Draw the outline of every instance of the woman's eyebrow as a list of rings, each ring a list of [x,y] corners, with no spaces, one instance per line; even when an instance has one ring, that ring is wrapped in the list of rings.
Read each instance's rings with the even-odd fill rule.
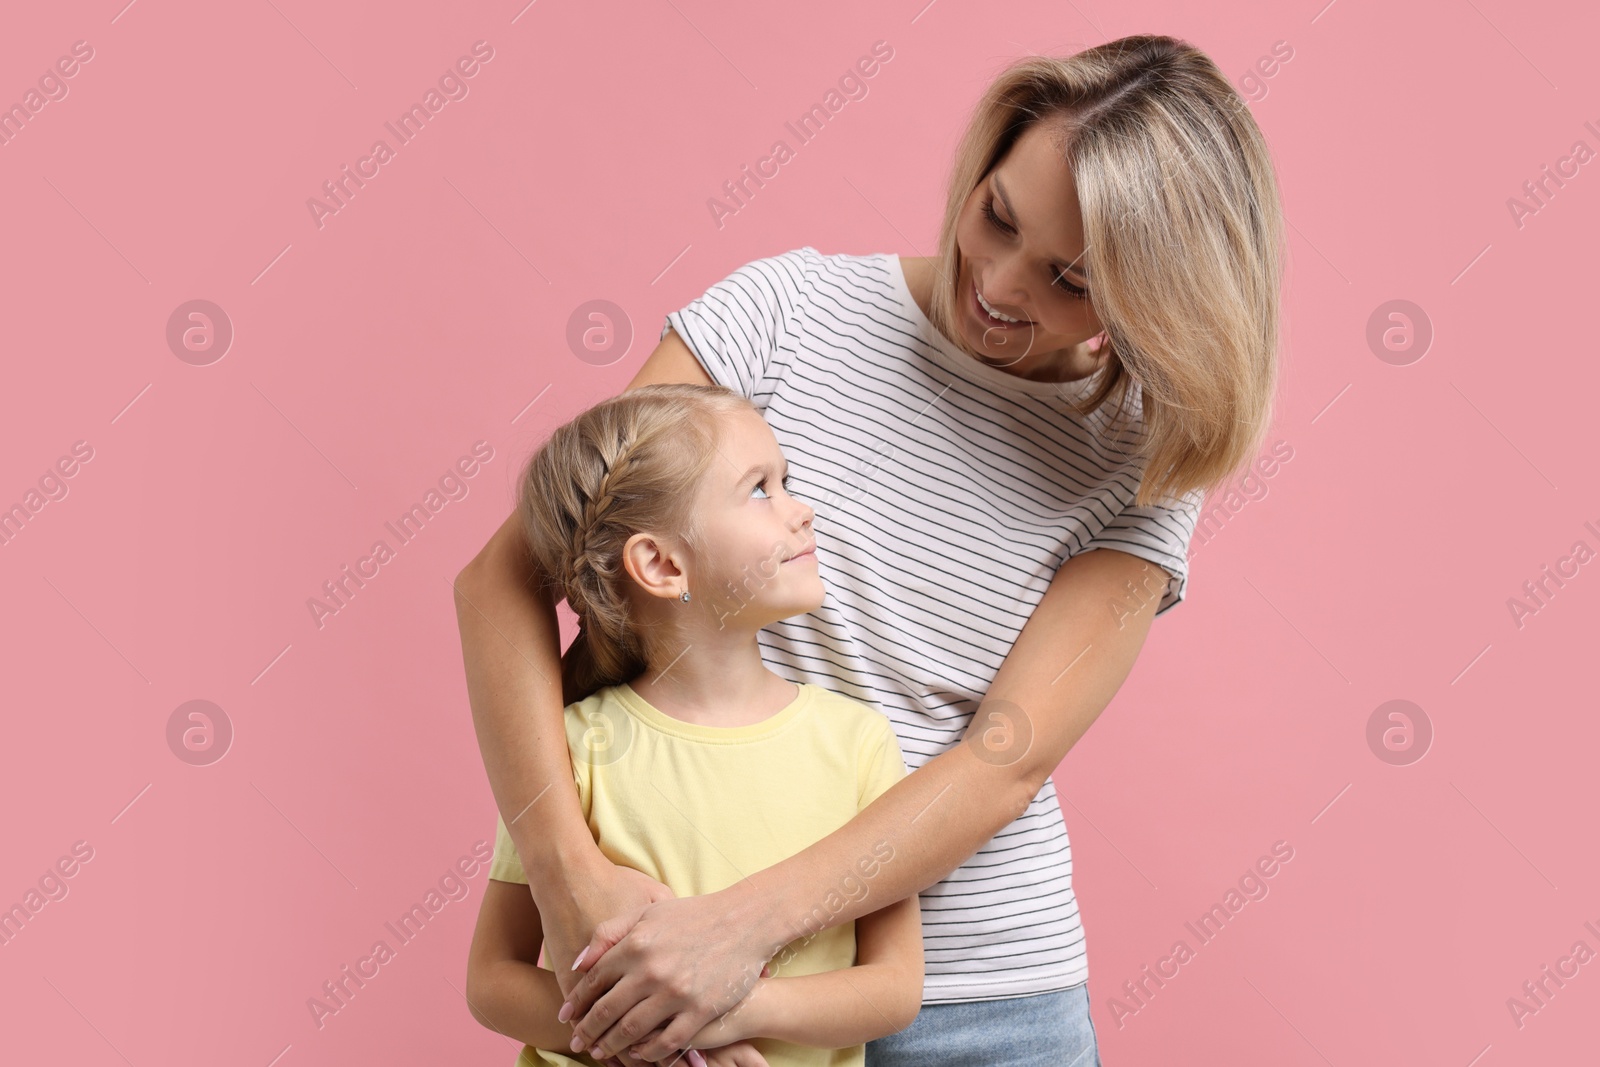
[[[999,197],[1005,206],[1014,226],[1020,230],[1022,225],[996,170],[991,176],[991,180]],[[1057,257],[1067,264],[1063,269],[1079,275],[1087,281],[1091,280],[1087,268],[1074,265],[1077,259],[1083,258],[1084,253],[1080,253],[1078,257]]]

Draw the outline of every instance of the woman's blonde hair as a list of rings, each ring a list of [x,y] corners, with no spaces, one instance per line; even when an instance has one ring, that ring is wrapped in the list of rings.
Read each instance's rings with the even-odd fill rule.
[[[1109,400],[1115,404],[1112,424],[1128,413],[1131,383],[1141,388],[1145,473],[1135,501],[1140,505],[1219,485],[1254,456],[1270,424],[1277,372],[1282,226],[1276,181],[1265,141],[1243,100],[1209,57],[1194,47],[1172,37],[1140,35],[1112,41],[1064,58],[1032,56],[1004,69],[982,98],[956,154],[941,237],[939,267],[929,317],[945,335],[958,340],[956,280],[961,266],[956,223],[970,195],[1029,127],[1047,121],[1057,128],[1059,148],[1077,187],[1086,245],[1083,260],[1095,309],[1112,349],[1101,382],[1078,408],[1086,416]]]
[[[529,460],[520,475],[517,507],[537,568],[579,617],[582,629],[562,659],[564,703],[571,704],[606,686],[632,680],[650,664],[652,636],[634,623],[621,551],[632,534],[648,531],[693,547],[696,541],[693,507],[697,487],[717,449],[723,416],[742,407],[753,409],[746,398],[719,385],[660,384],[639,387],[594,405],[557,429]]]

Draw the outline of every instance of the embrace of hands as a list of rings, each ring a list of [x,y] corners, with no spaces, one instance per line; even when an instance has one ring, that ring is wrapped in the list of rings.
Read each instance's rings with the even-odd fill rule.
[[[653,903],[678,899],[671,888],[636,869],[612,864],[610,884],[599,888],[599,895],[586,901],[581,911],[595,933],[577,956],[571,972],[580,980],[598,965],[603,955],[633,929]],[[637,1067],[654,1063],[666,1067],[769,1067],[768,1061],[749,1040],[737,1040],[709,1048],[705,1042],[717,1040],[722,1018],[712,1017],[681,1049],[670,1050],[656,1060],[643,1057],[636,1050],[662,1035],[666,1022],[628,1049],[596,1059],[606,1067]],[[576,1014],[570,1020],[576,1033],[584,1019]],[[763,963],[759,977],[770,978],[770,968]],[[576,983],[564,992],[570,1005]],[[608,917],[596,923],[592,917],[596,912]],[[555,932],[547,929],[547,936]]]

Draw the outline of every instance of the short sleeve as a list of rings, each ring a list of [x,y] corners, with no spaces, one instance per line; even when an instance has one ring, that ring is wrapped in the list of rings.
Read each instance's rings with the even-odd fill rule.
[[[860,764],[858,810],[864,809],[897,782],[906,776],[908,772],[897,738],[889,719],[880,713],[870,712],[877,720],[878,729],[875,736],[870,735],[868,747]]]
[[[748,263],[714,285],[687,306],[668,315],[660,335],[664,337],[669,326],[681,337],[714,382],[751,398],[781,348],[792,351],[807,280],[821,255],[814,248],[806,247]]]
[[[1125,506],[1081,551],[1099,548],[1112,548],[1137,557],[1164,570],[1168,576],[1164,579],[1153,570],[1142,585],[1152,596],[1159,586],[1162,594],[1154,615],[1158,616],[1184,600],[1189,563],[1189,545],[1196,526],[1203,497],[1201,490],[1195,489],[1168,506]]]
[[[514,842],[502,817],[497,814],[497,824],[494,849],[489,870],[489,878],[498,881],[527,884],[528,880],[515,848]]]

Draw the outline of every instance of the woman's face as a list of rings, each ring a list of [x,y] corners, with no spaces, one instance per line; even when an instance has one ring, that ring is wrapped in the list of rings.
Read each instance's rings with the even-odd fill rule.
[[[1070,350],[1103,330],[1091,302],[1080,207],[1072,174],[1053,143],[1057,138],[1051,126],[1039,121],[1022,134],[1004,158],[978,184],[962,208],[955,231],[962,264],[956,282],[956,323],[967,346],[988,361],[1021,376],[1055,377],[1051,368],[1087,373],[1096,366],[1073,367],[1064,362]],[[990,310],[1015,321],[1009,322],[990,314]]]

